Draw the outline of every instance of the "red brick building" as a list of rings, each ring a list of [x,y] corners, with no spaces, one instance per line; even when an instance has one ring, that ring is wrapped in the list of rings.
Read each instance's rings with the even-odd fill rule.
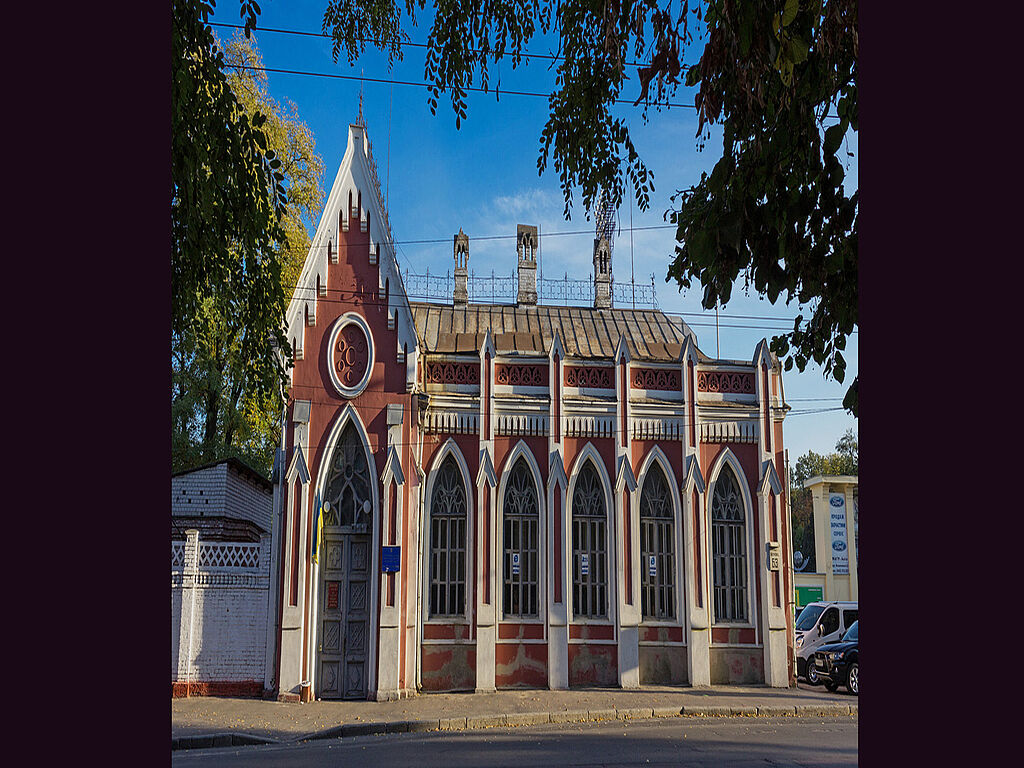
[[[762,339],[748,361],[718,360],[704,355],[688,325],[659,311],[614,308],[609,244],[594,240],[593,307],[537,304],[536,263],[541,239],[536,227],[519,225],[517,235],[518,294],[515,304],[472,303],[467,288],[470,238],[460,231],[454,238],[454,289],[445,303],[410,301],[399,272],[362,121],[350,126],[347,146],[286,318],[296,360],[275,476],[276,684],[281,697],[393,698],[416,692],[534,686],[755,683],[790,684],[791,558],[782,472],[785,400],[780,366]],[[317,498],[325,501],[323,544],[314,562]]]

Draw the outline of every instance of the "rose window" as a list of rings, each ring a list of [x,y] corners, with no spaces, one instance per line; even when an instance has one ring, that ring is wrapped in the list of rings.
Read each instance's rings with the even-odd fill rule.
[[[328,350],[328,370],[332,382],[337,391],[346,397],[355,397],[367,386],[374,361],[374,351],[369,328],[363,318],[355,313],[348,313],[340,318],[330,336]]]
[[[342,383],[347,387],[356,387],[363,377],[366,370],[368,344],[360,326],[353,324],[348,324],[342,329],[335,343],[334,354],[334,360],[335,372]]]

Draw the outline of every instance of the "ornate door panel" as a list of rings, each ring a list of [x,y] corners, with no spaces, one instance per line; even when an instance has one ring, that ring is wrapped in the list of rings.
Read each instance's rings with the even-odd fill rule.
[[[318,667],[319,675],[317,691],[322,699],[365,699],[367,694],[367,673],[369,622],[368,578],[369,574],[370,535],[338,534],[325,529],[324,557],[320,570],[319,609],[320,615]]]
[[[344,682],[344,699],[365,699],[367,695],[367,674],[369,623],[368,581],[370,553],[370,536],[350,535],[349,540],[349,555],[345,595],[345,606],[344,629],[345,633]]]

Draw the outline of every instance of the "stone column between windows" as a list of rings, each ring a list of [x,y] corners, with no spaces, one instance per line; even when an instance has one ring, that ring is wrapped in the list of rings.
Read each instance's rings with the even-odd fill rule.
[[[548,687],[555,690],[563,690],[569,688],[568,675],[569,671],[568,650],[569,645],[568,604],[571,588],[569,563],[571,556],[571,531],[567,515],[567,479],[561,454],[557,450],[552,456],[549,465],[546,513],[547,535],[548,570],[549,576],[546,586],[546,612],[548,627]]]
[[[637,584],[639,553],[639,522],[636,510],[636,482],[631,465],[631,430],[629,401],[630,355],[624,336],[620,335],[615,352],[616,398],[616,464],[613,482],[613,503],[610,511],[614,515],[612,553],[609,564],[614,564],[616,579],[614,593],[616,600],[615,619],[618,637],[617,654],[619,683],[622,688],[638,688],[640,684],[639,673],[639,629],[640,617],[639,590]]]
[[[496,479],[493,464],[494,436],[494,385],[496,349],[489,329],[480,350],[480,415],[478,437],[478,470],[476,480],[477,524],[475,528],[476,553],[474,575],[474,592],[476,623],[476,692],[491,692],[495,691],[495,656],[497,632],[497,619],[494,575],[496,564],[495,556],[497,532],[495,526],[495,511]]]
[[[310,506],[310,483],[297,469],[295,448],[299,448],[304,458],[307,454],[308,428],[308,411],[303,414],[292,413],[295,423],[292,453],[289,459],[292,471],[288,474],[286,506],[285,589],[282,614],[279,696],[300,694],[301,682],[305,681],[303,661],[303,635],[307,596],[305,586],[307,579],[306,563],[308,550],[305,544],[307,540],[307,522]],[[298,515],[298,570],[296,579],[293,567],[295,524],[295,515]],[[291,605],[290,597],[293,579],[297,584],[297,605]],[[296,495],[299,503],[296,510]]]
[[[787,650],[787,628],[784,608],[776,605],[773,583],[774,572],[768,570],[768,545],[771,533],[771,519],[777,515],[778,496],[769,488],[764,488],[756,500],[760,508],[758,538],[761,560],[760,588],[761,606],[760,616],[764,649],[764,666],[765,684],[771,687],[789,687]]]

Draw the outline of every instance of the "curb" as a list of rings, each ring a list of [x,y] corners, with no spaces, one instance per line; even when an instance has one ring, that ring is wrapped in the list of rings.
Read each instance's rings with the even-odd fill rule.
[[[572,710],[531,713],[512,713],[496,715],[400,721],[385,721],[342,724],[286,740],[281,740],[244,733],[224,733],[172,738],[171,750],[287,743],[383,734],[416,732],[473,730],[500,727],[515,727],[554,723],[605,722],[615,720],[643,720],[673,717],[696,718],[723,717],[813,717],[858,716],[859,704],[842,704],[820,703],[809,705],[703,705],[699,706],[610,708],[597,710]]]
[[[277,744],[280,740],[244,733],[218,733],[184,737],[172,738],[171,751],[186,749],[199,749],[215,747],[226,747],[252,745]]]

